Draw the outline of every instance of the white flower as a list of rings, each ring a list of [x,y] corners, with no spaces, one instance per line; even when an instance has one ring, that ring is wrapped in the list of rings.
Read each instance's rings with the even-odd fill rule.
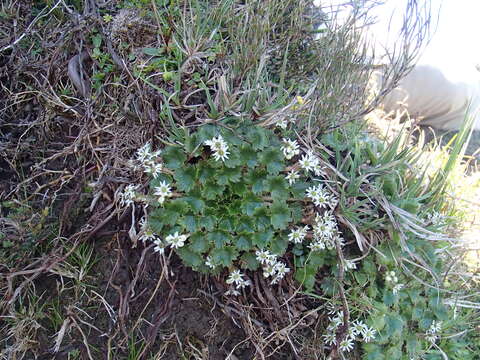
[[[284,263],[278,262],[275,265],[275,270],[277,274],[277,277],[283,278],[290,270]]]
[[[249,280],[245,280],[241,279],[241,281],[240,281],[236,284],[236,288],[238,289],[242,289],[246,287],[251,285],[251,281]]]
[[[335,345],[336,343],[336,334],[334,333],[328,333],[322,336],[324,339],[324,340],[327,345]]]
[[[276,256],[269,251],[267,250],[257,250],[255,254],[256,254],[256,259],[263,265],[267,264],[274,265],[276,262]]]
[[[155,241],[157,238],[156,234],[149,228],[146,225],[143,230],[143,232],[139,239],[143,242],[145,243],[147,241]]]
[[[434,334],[440,332],[442,328],[442,322],[440,321],[436,322],[438,321],[433,320],[431,326],[430,324],[430,328],[427,331],[427,333]]]
[[[143,163],[144,162],[151,159],[152,154],[151,151],[151,147],[150,143],[147,142],[146,144],[136,151],[137,160]]]
[[[435,343],[436,341],[439,337],[435,334],[431,334],[427,333],[425,337],[426,340],[432,343]]]
[[[165,181],[162,181],[159,186],[155,187],[154,190],[154,195],[158,196],[159,197],[158,201],[162,204],[163,204],[166,198],[172,196],[172,193],[170,185]]]
[[[366,325],[361,321],[360,320],[356,320],[352,323],[351,327],[355,333],[355,337],[356,336],[364,331]]]
[[[340,350],[344,352],[348,352],[352,350],[354,346],[353,339],[349,337],[340,342],[339,347]]]
[[[157,245],[154,247],[154,251],[160,253],[160,254],[164,254],[165,248],[165,244],[161,241],[163,240],[156,238],[158,239],[154,240],[154,244]]]
[[[205,265],[211,268],[212,269],[214,269],[217,265],[215,264],[210,256],[207,256],[207,258],[205,262]]]
[[[284,155],[287,160],[289,160],[300,153],[299,146],[296,140],[284,139],[283,140],[284,145],[281,148]]]
[[[302,169],[307,172],[309,171],[313,171],[315,167],[316,164],[315,163],[308,154],[304,154],[306,155],[302,155],[301,159],[299,160],[299,164]]]
[[[320,176],[325,175],[324,169],[321,165],[320,163],[316,163],[313,167],[313,171],[316,176]]]
[[[289,184],[291,185],[295,183],[297,179],[299,179],[300,176],[298,172],[294,170],[292,170],[286,175],[285,179],[288,180]]]
[[[394,289],[392,291],[394,295],[398,294],[399,291],[404,288],[404,284],[397,284],[392,288]]]
[[[226,290],[225,295],[229,296],[227,295],[234,296],[239,296],[240,294],[240,292],[234,289],[231,289],[227,291]]]
[[[349,270],[356,269],[357,265],[356,265],[355,261],[349,260],[345,260],[345,270]]]
[[[240,270],[233,270],[235,271],[231,272],[227,280],[226,281],[227,284],[231,284],[234,283],[238,285],[239,283],[243,282],[242,276],[244,275],[240,273]]]
[[[135,201],[135,196],[136,196],[135,192],[139,187],[139,185],[136,185],[130,184],[125,187],[124,191],[120,194],[120,204],[123,206],[127,206],[131,204]]]
[[[148,174],[151,174],[155,180],[159,175],[160,175],[163,168],[163,166],[161,163],[157,163],[149,162],[145,164],[144,165],[144,172]]]
[[[266,264],[268,265],[263,268],[263,276],[266,278],[270,276],[274,276],[276,273],[275,264]]]
[[[306,227],[295,229],[297,230],[292,230],[288,236],[288,240],[291,242],[298,244],[298,243],[302,243],[305,238],[307,234],[308,228],[308,226],[304,226]]]
[[[228,158],[229,153],[227,149],[228,148],[221,148],[217,150],[213,153],[213,155],[216,161],[222,160],[223,161],[227,160]]]
[[[364,325],[364,327],[361,333],[363,338],[363,341],[367,343],[375,339],[376,330],[367,326],[368,325]]]
[[[288,121],[287,119],[283,119],[283,120],[277,122],[276,125],[278,127],[279,127],[284,130],[286,129],[288,125]]]
[[[220,135],[218,135],[218,136],[211,139],[212,140],[207,140],[203,143],[205,143],[205,145],[209,146],[212,151],[216,151],[220,149],[225,148],[227,145],[222,136]]]
[[[320,251],[325,249],[325,243],[320,241],[316,241],[312,243],[307,246],[312,250],[310,251]]]
[[[172,248],[179,248],[184,246],[186,241],[188,237],[188,235],[181,235],[177,232],[173,233],[175,234],[171,234],[166,237],[165,240]]]

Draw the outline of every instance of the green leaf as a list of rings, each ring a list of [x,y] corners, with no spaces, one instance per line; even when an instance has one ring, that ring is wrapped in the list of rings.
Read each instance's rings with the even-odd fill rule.
[[[268,140],[271,135],[266,129],[258,127],[253,127],[253,126],[248,129],[246,133],[246,137],[251,143],[254,150],[261,150],[269,145],[269,140]]]
[[[233,168],[237,167],[241,165],[241,160],[238,153],[235,148],[231,148],[229,149],[230,153],[228,159],[227,158],[224,162],[224,165],[228,168]]]
[[[294,276],[296,281],[303,285],[304,287],[307,291],[311,291],[313,288],[315,284],[316,278],[316,270],[311,268],[307,266],[308,267],[297,268]]]
[[[209,250],[210,246],[210,244],[207,239],[205,235],[202,233],[198,232],[191,235],[190,234],[189,240],[190,246],[189,244],[189,249],[196,253],[200,253],[198,254],[204,253]]]
[[[276,200],[286,200],[289,196],[289,194],[287,182],[283,176],[276,176],[272,177],[268,177],[265,181],[265,189],[270,192],[273,199]]]
[[[164,49],[154,48],[146,47],[148,48],[143,48],[143,53],[150,56],[160,56],[162,54],[163,50]]]
[[[266,207],[262,206],[263,207],[256,208],[252,216],[257,227],[258,231],[262,231],[269,227],[270,227],[270,219],[269,215],[268,210]]]
[[[285,252],[287,248],[288,244],[288,238],[285,236],[276,236],[272,239],[270,249],[274,254],[283,255]]]
[[[234,247],[230,246],[228,247],[213,249],[210,254],[214,263],[227,267],[231,266],[233,261],[237,257],[237,253]]]
[[[391,339],[400,338],[402,334],[404,325],[404,322],[401,316],[397,314],[390,314],[385,316],[385,321],[386,325],[385,329],[386,333]]]
[[[203,143],[207,140],[210,140],[218,135],[218,127],[215,125],[211,124],[208,124],[201,126],[196,133],[198,138],[199,142]]]
[[[391,289],[385,288],[384,291],[383,297],[383,301],[385,305],[390,306],[394,305],[396,302],[397,298],[393,293]]]
[[[196,231],[197,231],[197,224],[196,217],[191,215],[187,215],[189,216],[185,216],[182,222],[185,227],[187,232],[192,233]]]
[[[238,250],[243,251],[250,250],[252,246],[252,242],[249,236],[245,234],[242,234],[240,235],[234,239],[234,244],[237,248]]]
[[[384,360],[385,358],[382,347],[376,344],[370,343],[363,343],[363,349],[365,353],[364,357],[362,357],[362,359],[369,360]]]
[[[159,217],[160,222],[161,220],[165,224],[172,225],[172,226],[176,224],[180,216],[187,214],[189,208],[188,203],[180,199],[177,199],[172,201],[166,202],[164,206],[163,212],[161,212],[161,217]]]
[[[271,148],[263,151],[260,156],[260,160],[262,164],[266,166],[268,173],[276,175],[277,174],[284,169],[285,166],[283,162],[283,157],[282,153],[279,149],[275,148]]]
[[[262,249],[266,248],[272,239],[274,235],[272,230],[267,230],[267,231],[256,233],[253,235],[252,240],[253,245],[254,245]]]
[[[190,135],[187,133],[185,134],[184,145],[185,151],[189,154],[195,156],[199,156],[201,153],[202,149],[201,144],[202,144],[197,133]]]
[[[246,184],[242,181],[238,181],[231,184],[230,187],[233,193],[240,196],[244,196],[247,192],[247,188]]]
[[[265,170],[257,169],[253,171],[252,171],[248,179],[250,184],[252,185],[252,191],[254,194],[258,194],[265,190],[264,182],[266,179],[267,173]]]
[[[219,223],[219,224],[218,228],[226,232],[233,232],[234,230],[234,219],[229,217],[222,219]]]
[[[253,221],[250,217],[243,216],[238,219],[236,223],[235,230],[238,233],[242,232],[251,233],[255,232],[255,225]]]
[[[249,216],[252,216],[257,208],[259,208],[263,206],[263,202],[262,202],[261,198],[257,197],[252,194],[249,194],[245,196],[241,206],[241,211],[245,214]]]
[[[205,202],[198,196],[192,194],[191,196],[183,197],[182,199],[186,201],[193,211],[198,214],[202,214],[205,208]]]
[[[181,168],[183,166],[186,159],[186,156],[180,147],[168,146],[163,150],[162,154],[162,158],[164,163],[167,168],[174,170]]]
[[[306,191],[310,185],[307,183],[302,181],[298,181],[291,185],[290,185],[289,189],[291,193],[293,198],[300,199],[306,198],[305,197],[305,195]]]
[[[158,216],[157,218],[150,216],[148,220],[148,223],[150,227],[153,232],[158,234],[162,233],[163,228],[164,224],[163,221],[159,220]]]
[[[206,182],[203,188],[203,195],[204,195],[206,199],[211,200],[216,199],[216,197],[222,194],[225,189],[225,186],[221,186],[212,181],[207,181],[209,182]]]
[[[387,358],[393,360],[397,360],[401,359],[402,356],[401,345],[395,345],[397,346],[393,346],[389,347],[386,353]]]
[[[322,252],[311,252],[308,261],[308,266],[316,270],[325,264],[325,254]]]
[[[282,230],[288,227],[288,224],[291,219],[290,212],[286,203],[275,202],[270,206],[271,222],[273,228],[278,230]]]
[[[202,161],[198,163],[198,178],[201,184],[205,184],[208,180],[212,180],[215,175],[216,171],[216,169],[210,166],[211,165],[204,161]]]
[[[370,323],[371,327],[372,327],[378,331],[381,331],[385,326],[386,322],[385,315],[383,314],[379,314],[377,315],[372,317],[370,321],[371,325]]]
[[[181,191],[187,192],[191,190],[195,185],[195,181],[196,171],[194,167],[190,165],[190,166],[180,168],[175,171],[174,178],[175,179],[177,188]]]
[[[418,340],[416,335],[410,335],[407,337],[406,344],[406,349],[408,353],[408,354],[413,355],[418,353],[421,349],[420,343]]]
[[[223,231],[217,231],[219,230],[211,232],[207,235],[207,239],[214,244],[216,248],[221,248],[225,246],[230,243],[230,238],[228,234]]]
[[[241,168],[237,167],[238,168],[222,168],[222,169],[218,171],[216,179],[218,184],[221,185],[225,185],[229,183],[229,182],[233,183],[238,182],[241,178]]]
[[[251,168],[255,167],[258,161],[257,160],[257,152],[251,147],[246,145],[241,147],[239,151],[239,155],[241,162],[242,165],[245,165]]]
[[[185,265],[195,268],[203,264],[203,258],[199,255],[189,249],[190,248],[183,247],[176,250],[177,253],[183,261]]]
[[[364,286],[365,286],[368,281],[368,278],[366,274],[362,272],[356,271],[357,272],[353,272],[353,275],[358,284],[363,287]]]
[[[214,217],[209,215],[202,217],[200,221],[200,226],[206,230],[206,231],[210,231],[214,229],[216,222]]]
[[[258,269],[260,264],[259,263],[254,254],[247,252],[241,256],[242,268],[245,268],[254,271]]]

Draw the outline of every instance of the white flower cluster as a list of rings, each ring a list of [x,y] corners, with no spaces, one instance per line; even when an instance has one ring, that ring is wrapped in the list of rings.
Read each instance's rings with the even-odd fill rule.
[[[140,240],[143,242],[151,241],[155,244],[154,251],[159,253],[164,254],[166,246],[170,246],[173,248],[179,248],[184,246],[187,239],[189,235],[187,234],[180,235],[178,232],[176,232],[167,236],[163,242],[158,236],[158,235],[153,232],[146,221],[143,218],[140,222],[142,235],[140,236]]]
[[[309,187],[306,191],[306,197],[310,198],[315,205],[320,208],[331,208],[331,209],[335,208],[338,203],[338,199],[331,193],[321,184],[317,184],[319,185]]]
[[[395,271],[388,271],[385,277],[385,281],[391,283],[395,284],[398,283],[398,277],[396,275]]]
[[[290,270],[286,265],[278,260],[276,255],[267,250],[256,250],[256,258],[263,266],[263,274],[265,278],[272,277],[273,279],[270,284],[277,284]]]
[[[299,161],[299,164],[302,169],[306,172],[313,172],[316,176],[320,176],[325,174],[323,168],[320,163],[320,159],[311,151],[309,150],[303,155]]]
[[[166,181],[162,181],[159,185],[154,188],[154,195],[159,197],[158,198],[158,203],[163,204],[167,198],[172,196],[171,186]]]
[[[326,211],[323,215],[317,214],[313,226],[313,241],[308,247],[313,251],[320,251],[325,249],[332,250],[336,247],[336,242],[339,242],[340,246],[344,246],[344,240],[339,229],[338,230],[338,225],[334,215],[330,211]]]
[[[160,150],[156,151],[152,151],[150,143],[147,143],[139,149],[136,153],[137,157],[136,158],[141,164],[145,173],[149,174],[156,178],[160,175],[163,168],[162,164],[156,161],[159,156],[160,156],[161,152]]]
[[[392,291],[394,295],[398,294],[404,287],[404,284],[399,284],[398,282],[399,280],[395,272],[396,271],[389,271],[386,273],[385,280],[385,281],[391,285],[392,287]]]
[[[433,211],[429,213],[428,213],[426,217],[426,220],[432,224],[439,227],[442,227],[446,225],[446,216],[437,211]]]
[[[283,144],[281,148],[282,151],[286,159],[289,160],[293,158],[294,156],[299,154],[300,152],[299,146],[296,140],[284,139],[283,140]]]
[[[352,350],[354,346],[354,341],[362,341],[366,343],[370,342],[374,339],[376,334],[376,330],[369,327],[360,320],[355,320],[349,327],[347,331],[346,337],[338,344],[339,348],[342,352],[348,352]],[[339,326],[343,325],[343,312],[341,311],[337,313],[336,312],[335,316],[328,318],[331,322],[327,329],[327,333],[322,336],[324,340],[327,345],[337,345],[337,341],[336,334]]]
[[[240,290],[246,287],[251,285],[251,281],[249,280],[244,280],[243,278],[244,274],[241,273],[240,270],[233,270],[235,271],[231,272],[227,280],[226,281],[227,284],[231,284],[235,285],[236,289],[232,289],[228,290],[225,294],[228,295],[232,295],[236,296],[240,294],[238,290]]]
[[[230,154],[228,150],[228,144],[223,140],[222,136],[218,135],[218,136],[211,139],[212,140],[207,140],[205,141],[205,145],[209,146],[211,150],[216,161],[220,160],[224,161],[228,159],[228,155]]]
[[[128,184],[125,188],[121,194],[120,192],[120,202],[121,206],[127,206],[131,204],[135,201],[136,196],[135,192],[139,187],[139,185]]]
[[[438,338],[439,338],[438,333],[441,332],[442,328],[442,322],[433,320],[432,323],[426,333],[426,337],[425,337],[429,342],[434,343],[435,343]]]

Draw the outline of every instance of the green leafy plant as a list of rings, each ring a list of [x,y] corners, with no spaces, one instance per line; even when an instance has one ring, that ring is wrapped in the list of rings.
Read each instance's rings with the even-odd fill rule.
[[[235,283],[237,289],[243,288],[248,281],[243,279],[239,269],[256,270],[263,266],[264,276],[272,278],[272,283],[278,283],[290,269],[287,265],[293,262],[298,272],[295,278],[308,286],[312,287],[316,272],[324,263],[324,256],[335,249],[336,241],[343,245],[343,240],[332,211],[337,204],[336,197],[320,180],[324,174],[320,159],[308,151],[302,155],[297,140],[282,139],[274,131],[249,124],[238,127],[234,132],[228,128],[211,125],[202,126],[197,132],[190,134],[186,131],[180,144],[170,144],[160,151],[153,152],[148,144],[137,152],[137,158],[145,172],[152,175],[148,194],[144,195],[135,192],[138,187],[132,185],[122,193],[122,204],[129,204],[134,200],[149,203],[149,219],[142,224],[141,240],[154,240],[157,251],[163,253],[166,247],[172,247],[187,266],[204,273],[218,273],[227,268],[231,273],[227,282]]]

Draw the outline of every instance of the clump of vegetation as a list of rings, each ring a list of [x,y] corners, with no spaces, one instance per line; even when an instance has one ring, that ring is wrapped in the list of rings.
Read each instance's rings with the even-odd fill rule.
[[[413,1],[408,3],[409,16],[403,25],[403,50],[393,56],[383,89],[373,95],[366,90],[373,65],[359,30],[362,20],[368,23],[368,7],[357,6],[350,20],[340,24],[305,0],[193,1],[135,0],[103,3],[71,1],[22,3],[17,9],[12,1],[2,7],[0,17],[7,25],[20,15],[34,14],[32,23],[18,22],[25,32],[20,37],[1,26],[8,43],[0,44],[2,79],[1,115],[8,120],[2,127],[2,155],[9,161],[0,176],[11,179],[0,189],[8,198],[2,220],[2,287],[1,317],[8,320],[2,330],[2,357],[127,358],[303,358],[401,359],[474,358],[479,351],[474,330],[478,323],[478,297],[468,288],[479,286],[457,261],[459,243],[447,234],[460,212],[445,195],[449,187],[449,175],[460,157],[468,126],[458,135],[447,164],[435,172],[420,161],[421,153],[402,135],[387,143],[365,134],[362,118],[410,67],[427,29]]]

